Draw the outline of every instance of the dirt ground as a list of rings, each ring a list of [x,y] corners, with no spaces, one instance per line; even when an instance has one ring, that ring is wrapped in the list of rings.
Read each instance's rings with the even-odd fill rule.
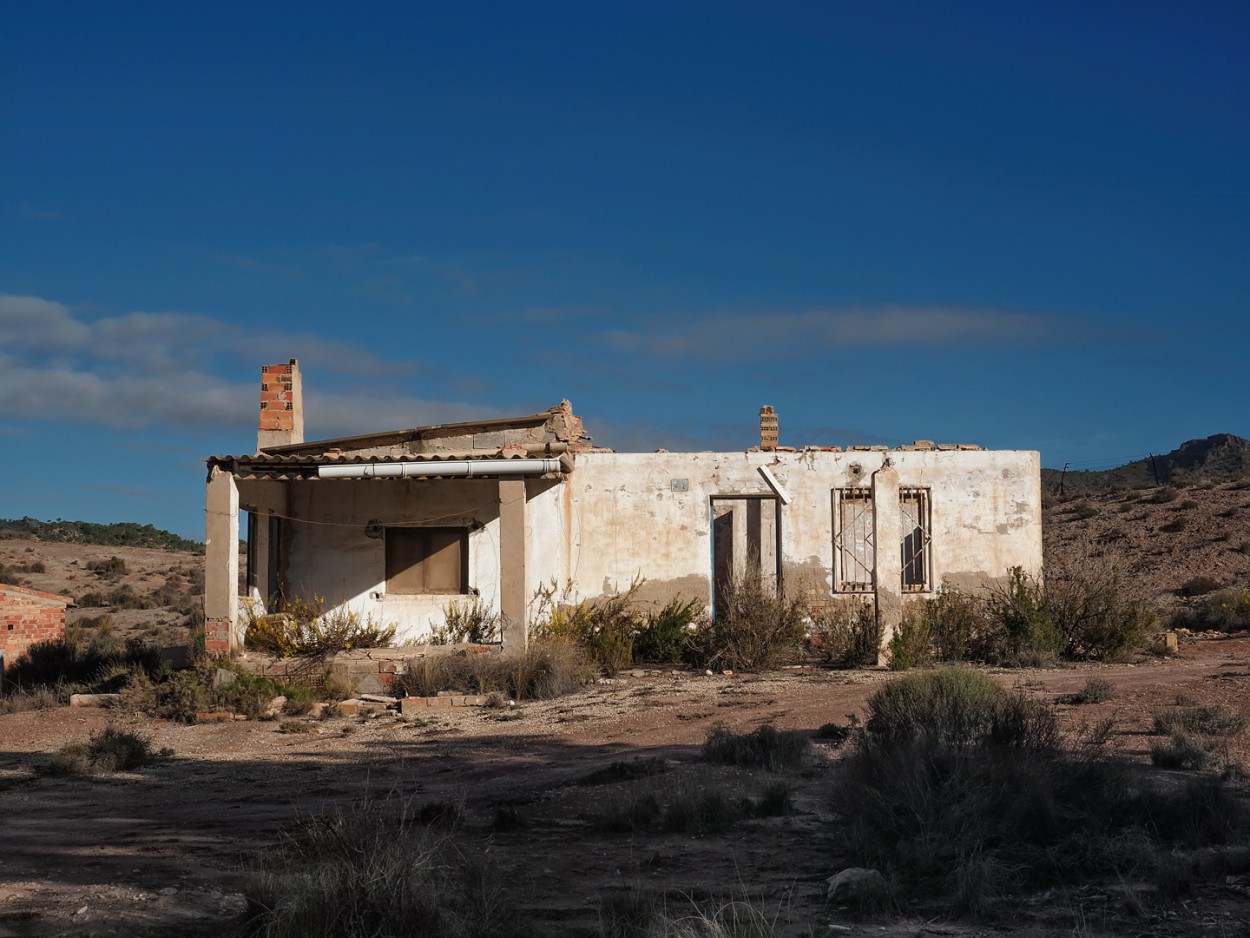
[[[1134,914],[1126,913],[1123,891],[1100,883],[1066,893],[1027,897],[1010,917],[990,927],[939,920],[855,921],[825,902],[825,879],[842,868],[828,834],[837,820],[828,800],[826,763],[839,755],[818,741],[816,766],[796,777],[796,815],[745,821],[720,836],[604,835],[586,817],[629,792],[629,782],[586,787],[577,780],[618,760],[659,756],[679,772],[700,772],[699,748],[715,724],[744,732],[765,723],[809,732],[862,711],[867,694],[890,674],[804,667],[763,675],[713,675],[657,670],[630,672],[562,699],[509,709],[464,708],[423,720],[337,718],[312,724],[313,733],[282,733],[278,722],[251,721],[187,726],[106,710],[70,708],[0,715],[0,936],[214,935],[229,931],[243,907],[238,871],[296,814],[391,792],[425,803],[463,803],[461,835],[472,848],[487,851],[539,935],[596,935],[600,902],[633,889],[663,892],[678,910],[691,900],[744,895],[777,914],[780,934],[969,935],[1250,935],[1250,888],[1236,878],[1169,905],[1148,902]],[[993,672],[1000,681],[1050,701],[1077,690],[1094,674],[1115,684],[1115,699],[1100,705],[1058,705],[1066,731],[1114,716],[1114,748],[1145,762],[1152,710],[1181,694],[1241,710],[1250,679],[1250,637],[1184,640],[1175,659],[1143,658],[1132,664]],[[109,723],[150,733],[155,746],[172,748],[174,756],[142,771],[108,776],[57,778],[36,773],[64,743],[81,741]],[[498,806],[512,805],[526,822],[518,830],[492,830]],[[737,781],[746,791],[765,782],[759,775],[741,771]],[[1229,756],[1247,765],[1244,738]]]

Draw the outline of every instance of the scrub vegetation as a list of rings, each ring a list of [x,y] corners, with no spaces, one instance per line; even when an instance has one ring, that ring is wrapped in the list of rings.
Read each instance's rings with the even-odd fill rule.
[[[370,615],[362,617],[355,611],[344,606],[327,607],[326,597],[314,594],[310,600],[297,597],[283,597],[278,601],[276,611],[266,614],[253,604],[245,609],[246,620],[245,643],[249,648],[285,658],[298,656],[309,657],[323,656],[349,650],[385,647],[391,644],[397,631],[396,626],[381,624]]]
[[[1110,874],[1126,881],[1157,880],[1162,890],[1178,864],[1206,869],[1211,876],[1246,865],[1245,852],[1235,847],[1248,830],[1245,808],[1225,782],[1206,774],[1179,783],[1153,778],[1139,766],[1098,753],[1068,751],[1060,743],[1055,714],[1047,705],[1005,690],[978,671],[955,669],[915,673],[888,683],[868,699],[868,714],[850,755],[834,768],[829,803],[839,816],[836,835],[851,863],[880,870],[894,887],[895,902],[904,910],[939,904],[952,914],[994,917],[1001,901],[1019,892],[1077,885]],[[1205,768],[1200,763],[1176,761],[1176,768]]]

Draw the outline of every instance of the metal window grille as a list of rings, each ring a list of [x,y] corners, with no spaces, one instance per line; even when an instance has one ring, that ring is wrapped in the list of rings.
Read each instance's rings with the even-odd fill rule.
[[[835,581],[838,592],[872,592],[875,566],[873,504],[871,490],[866,488],[836,489],[835,496],[835,515],[834,550],[836,563]]]
[[[900,487],[900,509],[902,528],[902,589],[907,592],[924,592],[932,589],[931,533],[930,499],[928,489]]]

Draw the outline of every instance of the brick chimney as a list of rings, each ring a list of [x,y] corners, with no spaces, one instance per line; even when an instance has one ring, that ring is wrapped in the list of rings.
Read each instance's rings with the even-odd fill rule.
[[[759,447],[761,451],[776,451],[779,443],[779,419],[772,406],[766,405],[760,408],[760,442]]]
[[[257,440],[257,450],[262,451],[269,447],[304,442],[304,424],[302,404],[302,383],[297,359],[290,359],[289,363],[262,366],[260,404]]]

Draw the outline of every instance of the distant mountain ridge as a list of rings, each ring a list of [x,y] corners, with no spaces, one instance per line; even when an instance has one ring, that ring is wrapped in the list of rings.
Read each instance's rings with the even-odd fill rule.
[[[1206,438],[1188,441],[1169,453],[1135,461],[1113,469],[1098,471],[1067,471],[1042,469],[1042,487],[1047,492],[1067,495],[1081,495],[1166,484],[1224,480],[1250,476],[1250,441],[1231,434],[1217,434]]]
[[[203,551],[203,544],[148,525],[129,522],[106,524],[60,520],[46,522],[28,517],[20,519],[0,519],[0,538],[27,537],[43,541],[88,544],[108,546],[150,548],[189,552]]]

